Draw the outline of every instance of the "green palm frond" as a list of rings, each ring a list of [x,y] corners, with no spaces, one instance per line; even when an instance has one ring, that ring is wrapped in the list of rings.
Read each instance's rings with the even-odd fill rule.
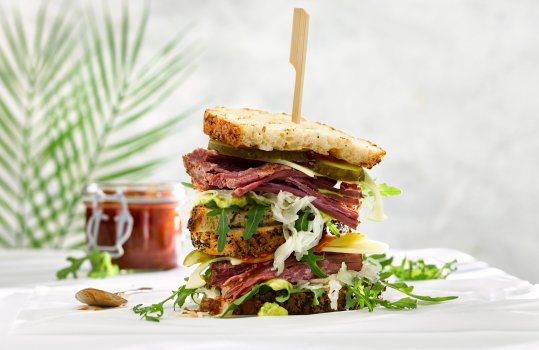
[[[0,20],[3,37],[0,41],[0,155],[0,246],[15,247],[61,247],[73,233],[81,235],[84,224],[83,207],[81,203],[83,185],[89,182],[143,178],[170,159],[170,155],[139,159],[137,157],[177,130],[180,123],[191,112],[187,108],[144,129],[139,126],[167,98],[173,93],[189,74],[196,49],[183,43],[188,30],[182,31],[146,62],[141,61],[141,53],[149,20],[149,7],[145,8],[140,17],[131,16],[127,4],[123,6],[120,24],[115,26],[108,6],[104,6],[103,13],[90,9],[81,12],[77,9],[71,9],[65,14],[52,15],[44,4],[36,14],[34,32],[27,30],[19,12],[15,10],[10,18],[4,14]]]

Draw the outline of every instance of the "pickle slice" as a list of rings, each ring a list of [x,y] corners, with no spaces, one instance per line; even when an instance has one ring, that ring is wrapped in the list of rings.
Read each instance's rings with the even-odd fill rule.
[[[346,162],[336,161],[324,159],[317,159],[314,163],[312,170],[320,174],[335,180],[342,181],[361,181],[364,179],[364,175],[363,168]]]
[[[279,151],[281,150],[266,151],[250,148],[236,148],[232,146],[216,140],[209,140],[208,149],[217,151],[219,153],[225,155],[248,159],[263,161],[282,160],[298,163],[304,163],[315,164],[312,166],[307,166],[315,172],[326,177],[339,181],[360,181],[364,179],[364,175],[362,167],[358,166],[342,161],[336,161],[319,158],[315,160],[309,159],[306,153],[301,151]]]
[[[234,147],[216,140],[209,140],[208,149],[217,151],[218,153],[231,156],[248,159],[264,161],[279,160],[284,160],[292,162],[303,163],[309,161],[305,153],[301,151],[279,151],[281,150],[266,151],[250,148],[236,148]]]

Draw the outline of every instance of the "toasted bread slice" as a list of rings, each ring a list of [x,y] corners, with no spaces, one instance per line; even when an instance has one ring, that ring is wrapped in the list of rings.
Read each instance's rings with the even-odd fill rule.
[[[210,255],[216,255],[229,256],[242,259],[253,258],[260,258],[268,256],[274,253],[277,248],[285,242],[282,225],[277,225],[259,227],[255,232],[252,237],[247,240],[243,240],[244,228],[240,228],[232,229],[227,235],[227,240],[223,251],[219,252],[217,248],[218,236],[216,230],[208,231],[191,231],[191,240],[195,249]]]
[[[218,226],[219,216],[206,216],[212,210],[201,205],[196,205],[191,211],[191,215],[186,226],[191,232],[210,231],[216,231]],[[230,228],[242,228],[246,226],[247,222],[248,207],[242,212],[235,212],[231,211],[227,212]],[[258,226],[270,226],[279,224],[274,218],[270,209],[268,208],[264,213],[262,220]]]
[[[291,294],[289,299],[284,302],[276,302],[275,297],[282,295],[286,295],[285,291],[281,291],[277,292],[273,291],[258,293],[248,300],[244,302],[235,309],[231,314],[238,315],[256,315],[265,302],[277,303],[288,311],[288,315],[305,315],[345,310],[346,298],[346,294],[345,289],[340,289],[337,305],[337,310],[331,309],[331,302],[328,296],[327,292],[321,295],[318,299],[318,304],[314,306],[313,302],[314,296],[312,292],[303,292]],[[225,301],[219,298],[213,299],[204,297],[200,305],[200,310],[214,315],[219,314],[224,311]]]
[[[293,123],[290,115],[285,113],[273,114],[259,110],[216,107],[205,110],[204,119],[204,132],[213,139],[218,140],[236,147],[242,147],[255,148],[268,151],[272,150],[293,151],[312,151],[322,155],[329,155],[355,165],[370,168],[380,162],[385,153],[383,149],[369,141],[351,136],[327,125],[302,118],[299,124]]]
[[[242,212],[227,212],[229,222],[229,226],[232,230],[227,234],[227,241],[223,251],[219,252],[217,248],[218,237],[217,230],[219,216],[206,216],[210,209],[200,205],[196,205],[192,210],[187,226],[191,234],[191,240],[194,247],[198,250],[211,255],[217,255],[230,256],[240,258],[257,258],[267,256],[273,254],[278,247],[285,242],[282,225],[274,219],[270,209],[266,210],[258,228],[250,239],[246,240],[243,239],[247,222],[248,207]]]

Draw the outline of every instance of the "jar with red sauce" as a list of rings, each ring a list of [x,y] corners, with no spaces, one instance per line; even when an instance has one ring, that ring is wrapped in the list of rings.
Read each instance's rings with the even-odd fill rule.
[[[181,200],[186,196],[183,188],[178,182],[165,182],[161,183],[93,183],[86,186],[83,200],[86,207],[86,232],[88,249],[96,248],[110,253],[113,263],[118,264],[121,269],[170,269],[177,266],[177,256],[176,247],[181,229],[181,225],[178,210]]]

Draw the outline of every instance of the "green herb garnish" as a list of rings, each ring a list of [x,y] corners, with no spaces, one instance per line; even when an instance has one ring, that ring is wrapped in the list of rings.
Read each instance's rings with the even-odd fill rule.
[[[292,288],[294,289],[287,290],[287,294],[285,295],[277,296],[274,301],[281,302],[286,302],[290,297],[293,294],[308,292],[312,292],[313,294],[313,305],[319,305],[319,300],[317,299],[325,293],[325,292],[324,288],[311,289],[309,288]]]
[[[381,306],[385,308],[401,310],[406,309],[415,309],[417,306],[417,300],[432,302],[439,302],[457,299],[457,296],[452,296],[434,297],[418,295],[412,293],[414,287],[408,285],[404,282],[389,283],[387,280],[392,274],[391,272],[385,272],[380,275],[380,280],[375,283],[371,283],[367,278],[355,278],[353,285],[347,287],[345,309],[357,308],[362,309],[366,307],[371,313],[377,305]],[[381,293],[386,288],[391,288],[409,296],[396,301],[392,301],[381,299]]]
[[[178,290],[172,292],[172,295],[171,295],[162,301],[158,303],[152,304],[148,306],[143,306],[143,304],[139,304],[133,307],[133,311],[137,314],[141,315],[141,319],[143,318],[148,321],[159,322],[164,313],[164,304],[171,300],[175,298],[174,305],[174,311],[177,307],[181,308],[185,303],[187,298],[192,296],[195,292],[196,289],[188,289],[185,285],[178,288]]]
[[[192,183],[188,182],[181,182],[181,183],[184,187],[194,189],[194,185]]]
[[[322,260],[325,258],[322,256],[314,254],[314,250],[312,247],[310,250],[309,248],[307,255],[304,255],[301,259],[301,261],[306,262],[309,266],[310,267],[312,272],[316,275],[323,278],[327,277],[327,274],[318,266],[317,262]]]
[[[249,211],[247,215],[247,222],[245,227],[245,231],[243,237],[244,240],[247,240],[251,238],[255,232],[263,218],[267,207],[267,205],[258,203],[253,200],[249,198],[248,201],[250,207]]]
[[[456,260],[445,263],[441,268],[434,264],[427,264],[423,259],[415,260],[411,260],[406,257],[403,259],[400,265],[392,265],[393,257],[388,257],[384,254],[380,254],[378,255],[371,255],[370,258],[377,260],[382,266],[382,270],[385,272],[390,272],[399,280],[403,281],[422,280],[445,279],[450,274],[456,270]]]
[[[119,273],[119,269],[118,265],[112,263],[111,255],[107,252],[102,252],[95,248],[93,248],[88,254],[80,258],[70,257],[67,258],[71,265],[56,272],[57,279],[66,279],[71,274],[74,278],[78,278],[77,273],[85,261],[90,261],[91,269],[86,276],[93,278],[103,278],[115,276]]]
[[[254,286],[253,287],[250,291],[232,302],[219,317],[223,317],[228,313],[236,308],[244,302],[254,296],[260,289],[261,288],[266,285],[265,283],[261,283]]]
[[[405,257],[399,266],[391,266],[391,270],[396,277],[400,280],[422,280],[445,279],[450,274],[456,270],[456,265],[457,261],[455,260],[445,263],[442,267],[438,267],[434,264],[426,264],[424,260],[422,259],[416,261],[410,260]]]
[[[424,301],[433,302],[440,302],[444,301],[453,300],[457,298],[457,296],[452,296],[434,297],[417,295],[412,293],[414,286],[410,286],[403,282],[402,281],[393,283],[389,283],[386,281],[382,281],[383,284],[388,287],[398,291],[411,297],[415,299]]]
[[[335,225],[333,221],[329,220],[330,221],[326,221],[326,223],[325,223],[328,228],[335,236],[340,237],[341,233],[337,227]]]
[[[347,286],[347,289],[345,297],[345,309],[355,309],[357,308],[362,309],[366,307],[371,313],[374,310],[375,306],[379,304],[381,293],[385,287],[380,281],[372,284],[365,278],[361,279],[355,278],[352,286]]]
[[[212,209],[212,210],[205,214],[209,217],[214,216],[219,216],[219,219],[217,229],[218,239],[217,248],[218,252],[222,252],[226,244],[226,239],[228,234],[231,230],[229,223],[228,212],[240,212],[244,210],[238,206],[234,205],[226,208],[220,208],[213,200],[205,204],[205,206]]]
[[[298,231],[307,231],[309,228],[309,224],[311,212],[309,210],[305,210],[300,212],[298,216],[299,216],[295,223],[295,229]]]

